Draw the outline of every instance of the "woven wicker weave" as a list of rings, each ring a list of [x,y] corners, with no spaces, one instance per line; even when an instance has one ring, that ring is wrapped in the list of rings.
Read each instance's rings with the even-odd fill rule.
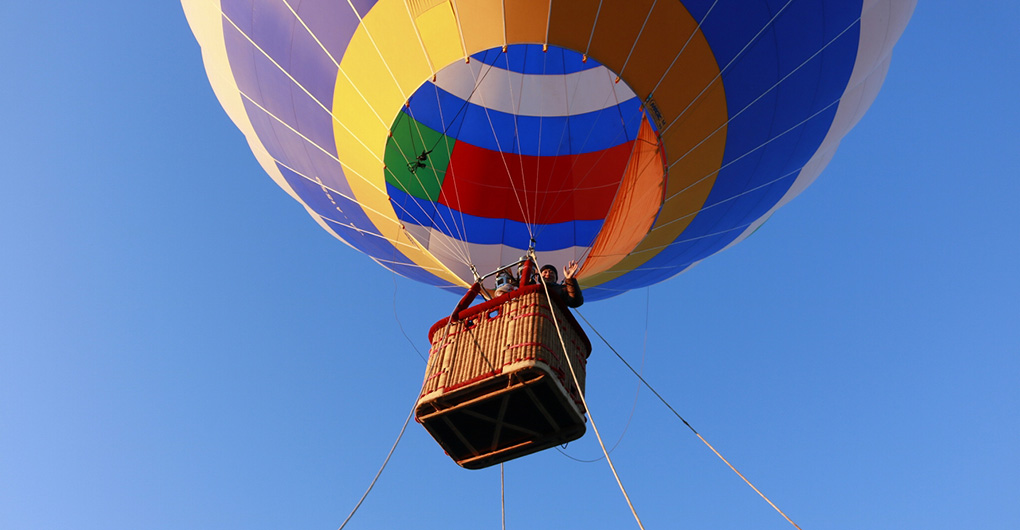
[[[521,456],[578,438],[584,433],[584,408],[580,397],[584,387],[586,359],[591,350],[590,342],[568,311],[555,302],[551,310],[542,286],[528,286],[500,298],[461,312],[450,322],[442,321],[433,327],[432,344],[425,379],[415,416],[458,464],[470,468],[480,468]],[[580,390],[575,384],[554,323],[558,322]]]

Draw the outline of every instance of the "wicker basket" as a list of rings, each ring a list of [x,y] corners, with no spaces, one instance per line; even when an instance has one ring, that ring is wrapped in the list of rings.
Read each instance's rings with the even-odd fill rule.
[[[458,313],[455,318],[437,322],[430,333],[431,347],[425,379],[416,410],[416,417],[458,465],[472,469],[482,468],[579,438],[585,431],[584,409],[581,398],[584,388],[586,358],[591,352],[590,342],[571,314],[555,300],[551,309],[541,285],[531,285]],[[556,324],[558,322],[568,354],[563,354]],[[578,379],[575,385],[571,368]]]

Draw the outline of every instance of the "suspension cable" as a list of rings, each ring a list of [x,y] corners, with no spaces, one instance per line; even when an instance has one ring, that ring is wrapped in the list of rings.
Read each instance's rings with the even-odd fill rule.
[[[506,530],[506,522],[505,499],[505,489],[504,468],[504,464],[502,461],[500,464],[500,482],[501,518],[501,529]]]
[[[513,179],[506,153],[501,145],[499,134],[493,121],[489,107],[483,105],[482,107],[491,131],[505,171],[519,209],[520,209],[524,223],[530,238],[535,238],[532,220],[529,212],[521,198],[521,195],[526,193],[526,190],[518,190],[517,186]],[[504,50],[502,55],[507,65],[507,71],[509,74],[509,60]],[[520,142],[517,139],[515,133],[515,141]],[[498,56],[493,62],[498,61]],[[518,150],[520,150],[519,143]]]
[[[338,530],[343,530],[355,514],[369,494],[387,465],[397,446],[405,432],[410,420],[413,416],[417,404],[416,400],[400,431],[394,443],[378,471],[365,492],[359,500],[356,505],[347,517],[339,527]]]
[[[620,107],[621,103],[618,92],[613,88],[606,96],[598,113],[599,118],[610,108],[616,109],[621,125],[611,142],[615,145],[618,140],[629,138],[627,127],[627,120]],[[583,183],[590,177],[607,154],[609,150],[603,149],[598,152],[598,156],[582,177],[574,182],[574,191],[580,190]],[[551,212],[550,217],[555,217],[570,201],[566,198],[561,198],[547,208],[543,207]],[[638,134],[641,126],[639,123],[631,151],[628,157],[628,166],[639,146]],[[579,151],[584,153],[595,128],[590,128],[581,145]],[[567,172],[572,172],[579,162],[581,157],[574,157]],[[607,78],[609,86],[613,87],[617,84],[607,69]],[[614,197],[618,194],[624,180],[622,177],[617,184],[617,192]],[[541,235],[547,225],[543,225],[536,231],[536,235]],[[611,107],[606,106],[611,97],[616,103]],[[638,111],[638,117],[644,113],[643,106]],[[586,252],[590,251],[590,245],[588,245]]]
[[[579,311],[576,312],[606,345],[643,384],[687,427],[720,459],[787,521],[797,529],[801,530],[799,526],[779,508],[741,473],[717,450],[699,433],[666,401],[664,397],[655,390],[623,357],[598,331]]]
[[[611,453],[619,446],[628,430],[635,414],[641,387],[639,383],[635,392],[634,400],[626,423],[618,439],[609,451]],[[646,298],[645,325],[641,366],[641,372],[643,373],[647,350],[648,327],[650,302],[650,289],[646,287]],[[592,463],[600,461],[604,457],[599,457],[595,459],[583,459],[577,458],[568,454],[561,448],[557,448],[559,452],[566,457],[578,462],[585,463]]]
[[[547,283],[540,279],[552,317],[553,323],[558,336],[564,357],[570,370],[573,381],[585,409],[586,414],[602,450],[618,485],[639,527],[643,530],[645,529],[628,494],[610,457],[595,423],[593,416],[581,389],[573,362],[566,347],[556,314],[555,308]],[[531,258],[537,262],[537,257],[532,249]]]
[[[412,348],[422,360],[423,362],[427,362],[427,359],[422,355],[420,351],[408,335],[404,328],[397,312],[397,288],[398,286],[396,278],[396,273],[391,272],[394,286],[393,301],[393,308],[394,318],[401,332]]]

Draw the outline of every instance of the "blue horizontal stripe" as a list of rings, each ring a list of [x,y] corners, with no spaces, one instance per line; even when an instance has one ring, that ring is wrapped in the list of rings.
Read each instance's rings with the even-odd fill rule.
[[[399,219],[403,222],[437,230],[447,236],[473,244],[500,244],[519,249],[528,249],[532,235],[524,223],[498,218],[488,218],[460,213],[442,204],[416,198],[387,183],[387,190]],[[531,225],[536,237],[536,251],[552,251],[578,246],[590,246],[603,225],[603,220],[580,220],[560,223]]]
[[[597,152],[636,139],[642,119],[641,103],[636,97],[601,110],[576,115],[543,117],[515,115],[488,109],[465,101],[431,83],[426,83],[410,98],[410,107],[402,110],[424,125],[462,141],[491,150],[534,156],[554,156]]]

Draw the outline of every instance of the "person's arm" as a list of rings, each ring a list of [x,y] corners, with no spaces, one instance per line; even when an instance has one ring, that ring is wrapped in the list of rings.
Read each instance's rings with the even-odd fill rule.
[[[583,294],[576,279],[572,277],[573,278],[566,279],[563,284],[563,296],[564,302],[568,307],[575,308],[580,307],[583,303]]]
[[[572,279],[575,275],[577,271],[579,266],[577,260],[571,260],[567,265],[563,267],[564,281]]]
[[[569,307],[574,308],[580,307],[583,303],[583,295],[580,287],[575,277],[578,267],[577,261],[571,260],[563,269],[564,274],[563,291],[565,304]]]

